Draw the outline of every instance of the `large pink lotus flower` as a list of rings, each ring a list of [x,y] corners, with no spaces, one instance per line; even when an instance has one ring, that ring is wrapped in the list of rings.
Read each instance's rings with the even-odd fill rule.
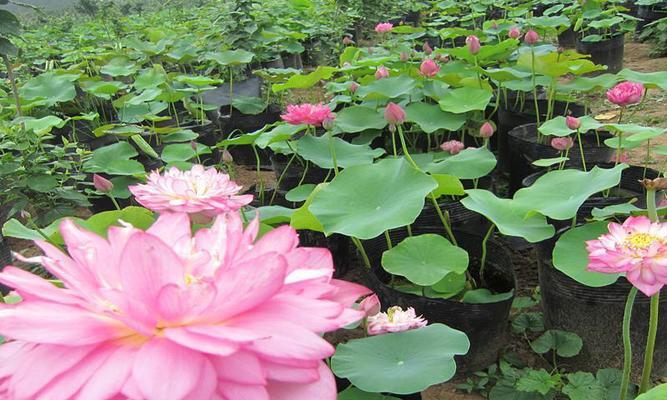
[[[253,195],[238,195],[242,187],[231,181],[228,175],[213,168],[206,169],[201,165],[195,165],[188,171],[182,171],[174,167],[162,174],[154,170],[149,176],[147,184],[130,185],[129,189],[140,204],[149,209],[158,212],[177,212],[195,214],[207,218],[223,213],[236,211],[252,201]]]
[[[43,265],[64,284],[61,288],[40,277],[11,266],[0,273],[0,282],[16,289],[23,300],[17,304],[0,306],[0,334],[9,341],[0,347],[0,398],[18,400],[56,399],[127,400],[228,400],[251,399],[291,400],[336,399],[335,380],[323,360],[335,351],[320,335],[364,318],[364,312],[352,309],[353,302],[370,292],[362,286],[333,279],[332,257],[327,249],[299,247],[298,234],[288,226],[277,228],[256,241],[260,222],[253,220],[245,230],[239,213],[220,214],[211,227],[192,234],[188,214],[163,213],[147,232],[129,226],[109,228],[107,239],[82,229],[67,219],[60,227],[69,255],[45,242],[36,243],[44,250]]]
[[[380,334],[400,332],[413,329],[417,329],[426,326],[428,322],[421,316],[416,316],[415,310],[411,307],[405,310],[398,306],[393,306],[388,309],[386,313],[380,313],[367,317],[367,331],[369,335],[376,335]]]
[[[586,244],[589,255],[588,270],[610,274],[625,273],[626,279],[646,295],[651,296],[657,293],[667,282],[667,223],[652,222],[645,216],[629,217],[622,225],[617,223],[610,223],[608,227],[609,233],[601,236],[596,240],[587,241]]]
[[[385,33],[390,32],[393,28],[393,24],[391,23],[380,23],[375,26],[375,31],[379,33]]]
[[[319,127],[326,121],[332,121],[336,118],[332,111],[328,106],[321,103],[317,104],[312,104],[304,103],[306,104],[294,105],[288,105],[285,114],[281,115],[282,119],[292,125],[299,125],[304,124]]]
[[[642,99],[645,92],[645,87],[640,83],[627,81],[618,84],[606,92],[607,99],[611,102],[622,107],[641,102]]]

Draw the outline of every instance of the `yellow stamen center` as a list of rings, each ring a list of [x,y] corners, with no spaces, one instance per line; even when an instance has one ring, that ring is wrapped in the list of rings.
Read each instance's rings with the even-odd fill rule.
[[[393,319],[395,312],[399,311],[403,311],[402,310],[399,306],[392,306],[394,307],[390,307],[387,311],[387,314],[389,322],[393,322]]]
[[[624,245],[629,248],[637,250],[642,250],[647,248],[658,239],[654,236],[647,233],[634,233],[625,238]]]

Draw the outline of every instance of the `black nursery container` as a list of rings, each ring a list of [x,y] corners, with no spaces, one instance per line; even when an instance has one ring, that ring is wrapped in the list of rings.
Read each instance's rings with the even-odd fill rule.
[[[554,268],[551,261],[553,250],[557,237],[540,243],[538,247],[539,276],[545,325],[547,329],[557,329],[575,333],[583,339],[583,350],[575,357],[564,360],[569,369],[594,372],[603,368],[612,368],[623,369],[623,358],[622,325],[625,304],[631,285],[622,277],[615,283],[604,287],[592,288],[581,284]],[[631,323],[631,332],[633,355],[633,373],[636,379],[642,368],[644,352],[648,332],[650,299],[639,292],[635,300]],[[654,375],[658,377],[667,375],[667,320],[660,318],[654,357]],[[661,291],[660,315],[667,315],[667,288]]]
[[[536,122],[536,117],[534,101],[531,94],[525,93],[523,102],[519,101],[515,92],[511,92],[506,96],[501,96],[500,100],[501,104],[498,111],[498,160],[499,168],[505,172],[509,171],[510,150],[512,150],[509,145],[508,133],[515,128],[519,126]],[[553,107],[553,116],[560,116],[571,115],[575,117],[579,117],[585,115],[586,111],[584,106],[578,104],[559,101],[555,101]],[[538,98],[538,108],[540,115],[540,121],[545,121],[548,108],[548,100]]]
[[[510,192],[512,193],[524,186],[522,181],[532,173],[539,169],[531,164],[536,160],[559,157],[560,152],[549,145],[552,137],[546,137],[544,143],[538,143],[537,138],[537,125],[532,123],[516,127],[508,133],[508,143],[510,150],[509,162],[510,182]],[[586,163],[591,166],[606,164],[614,157],[615,151],[604,144],[603,141],[613,136],[606,132],[598,132],[597,136],[593,133],[586,133],[581,135]],[[569,152],[566,167],[571,168],[582,169],[582,163],[580,151],[576,142]]]
[[[560,47],[567,48],[576,48],[576,43],[577,35],[573,28],[569,26],[569,28],[562,32],[558,36],[558,43]]]
[[[274,170],[279,190],[288,191],[302,184],[318,184],[323,182],[327,176],[329,171],[321,168],[310,162],[306,171],[305,161],[300,161],[296,159],[288,166],[290,157],[279,154],[274,154],[270,159]],[[287,171],[285,172],[286,167]]]
[[[508,318],[513,298],[494,303],[482,304],[469,304],[454,300],[435,299],[399,292],[387,285],[391,277],[381,266],[381,255],[387,248],[385,237],[380,237],[363,242],[372,266],[371,271],[365,270],[367,284],[377,295],[385,308],[390,306],[413,307],[418,315],[422,315],[431,323],[442,323],[466,333],[471,344],[468,354],[456,358],[458,373],[477,371],[486,367],[495,362],[507,339]],[[511,256],[496,240],[489,240],[487,244],[487,264],[485,275],[488,289],[498,293],[505,293],[516,289],[516,283]],[[454,230],[455,235],[460,246],[468,252],[470,259],[469,271],[479,282],[478,262],[481,256],[481,248],[482,236],[465,232],[461,230]],[[442,229],[437,227],[414,227],[413,235],[431,233],[442,234]],[[397,230],[389,233],[393,243],[399,243],[408,236],[407,230]]]
[[[636,33],[641,33],[646,25],[650,24],[660,19],[667,17],[667,0],[652,6],[637,6],[637,17],[641,19],[641,21],[638,21],[636,28]]]
[[[0,232],[0,271],[5,266],[12,263],[12,259],[11,250],[8,243]]]
[[[606,65],[607,67],[606,73],[618,73],[623,67],[624,45],[624,35],[621,33],[609,39],[595,42],[588,42],[582,41],[580,37],[577,37],[576,46],[576,51],[582,54],[587,54],[591,56],[590,60],[596,64]]]

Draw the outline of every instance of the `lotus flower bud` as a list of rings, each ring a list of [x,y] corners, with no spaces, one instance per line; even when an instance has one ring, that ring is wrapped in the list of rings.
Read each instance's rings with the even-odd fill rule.
[[[386,107],[384,112],[384,116],[388,123],[395,126],[401,124],[405,121],[406,115],[405,111],[398,105],[392,102],[390,102]]]
[[[470,53],[474,55],[478,54],[479,53],[481,49],[481,45],[478,37],[474,35],[473,35],[466,37],[466,44]]]
[[[559,151],[565,151],[569,149],[573,146],[573,139],[570,137],[558,137],[551,140],[551,146],[555,149]]]
[[[389,72],[387,68],[383,66],[379,66],[381,67],[378,67],[375,74],[375,78],[378,80],[389,77]]]
[[[428,42],[424,42],[423,47],[422,45],[423,51],[426,55],[431,55],[433,51],[433,50],[429,44]]]
[[[519,28],[517,27],[513,27],[509,29],[508,36],[513,39],[519,39],[521,35],[521,32]]]
[[[334,118],[327,118],[323,120],[322,125],[323,128],[328,131],[333,129],[334,125]]]
[[[230,164],[234,162],[234,160],[232,154],[226,149],[224,149],[222,153],[222,159],[223,163],[228,164]]]
[[[358,83],[354,82],[352,82],[349,86],[349,88],[350,92],[355,93],[357,91],[360,86]]]
[[[103,193],[110,193],[113,189],[114,185],[111,181],[97,174],[93,174],[93,183],[96,190]]]
[[[536,44],[539,40],[540,38],[538,34],[538,33],[531,29],[532,30],[527,31],[524,37],[524,40],[526,44],[532,45]]]
[[[438,66],[436,62],[431,59],[425,59],[420,66],[419,71],[422,76],[427,77],[433,77],[440,71],[440,67]]]
[[[570,116],[566,116],[566,124],[569,129],[573,130],[577,130],[580,128],[581,124],[580,120],[578,118]]]
[[[494,135],[495,129],[495,128],[492,123],[491,123],[487,121],[481,127],[479,132],[481,137],[485,138],[489,138]]]

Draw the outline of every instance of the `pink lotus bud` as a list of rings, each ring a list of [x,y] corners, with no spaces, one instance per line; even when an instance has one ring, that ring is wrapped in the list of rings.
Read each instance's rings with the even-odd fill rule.
[[[375,73],[375,78],[378,80],[389,77],[390,76],[389,72],[387,68],[383,66],[379,66],[381,67],[378,67]]]
[[[575,117],[570,116],[566,116],[566,124],[569,129],[574,130],[578,130],[581,125],[581,123],[579,119]]]
[[[372,294],[361,301],[359,305],[359,310],[365,313],[366,317],[373,316],[377,314],[381,311],[381,304],[379,299],[376,294]]]
[[[97,174],[93,174],[93,183],[96,190],[103,193],[110,193],[113,189],[114,185],[111,181]]]
[[[419,70],[420,74],[425,77],[433,77],[440,71],[440,67],[438,66],[436,62],[431,59],[425,59],[421,64]]]
[[[478,37],[474,35],[473,35],[466,37],[466,44],[470,53],[474,55],[478,54],[479,53],[481,49],[481,45]]]
[[[198,146],[196,141],[192,140],[191,142],[190,140],[190,147],[191,147],[193,151],[197,152]]]
[[[424,42],[423,47],[422,45],[423,51],[426,55],[431,55],[433,51],[433,50],[429,44],[428,42]]]
[[[627,81],[618,84],[607,92],[606,95],[607,99],[611,102],[622,107],[628,106],[628,105],[640,103],[645,93],[645,87],[640,83]]]
[[[551,146],[555,149],[559,151],[565,151],[569,149],[573,146],[573,139],[570,137],[558,137],[551,140]]]
[[[404,61],[402,62],[408,61],[410,57],[408,53],[406,52],[401,52],[400,55],[400,61]]]
[[[492,123],[491,123],[487,121],[481,127],[479,132],[481,137],[485,138],[489,138],[494,135],[495,129],[495,128]]]
[[[557,53],[561,54],[565,52],[565,48],[561,46],[560,45],[557,49]]]
[[[402,124],[405,121],[406,115],[405,111],[398,105],[392,102],[390,102],[386,107],[384,112],[384,116],[388,123],[394,126]]]
[[[350,45],[354,43],[352,39],[348,36],[344,36],[342,43],[347,46],[348,45]]]
[[[526,44],[532,45],[536,44],[539,40],[540,38],[538,34],[538,33],[531,29],[532,30],[527,31],[524,37],[524,40]]]
[[[380,23],[376,25],[375,30],[376,32],[381,33],[385,33],[390,32],[393,28],[393,24],[389,23]]]
[[[451,154],[451,155],[455,155],[461,152],[465,147],[465,146],[462,142],[455,140],[451,140],[445,142],[441,144],[440,148],[444,151],[445,151]]]
[[[509,29],[508,36],[513,39],[519,39],[521,35],[521,32],[519,28],[517,27],[513,27]]]
[[[354,82],[352,82],[349,86],[349,88],[350,92],[355,93],[357,91],[360,86],[358,83]]]

